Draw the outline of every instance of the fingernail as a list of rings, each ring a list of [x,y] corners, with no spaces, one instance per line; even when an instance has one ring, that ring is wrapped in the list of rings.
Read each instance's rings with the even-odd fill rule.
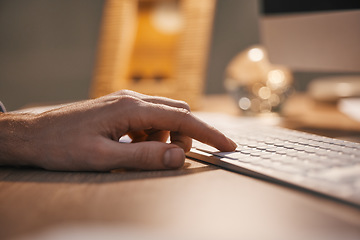
[[[177,168],[181,167],[184,163],[185,158],[185,154],[182,148],[171,148],[167,150],[164,155],[163,162],[164,166],[168,168]]]

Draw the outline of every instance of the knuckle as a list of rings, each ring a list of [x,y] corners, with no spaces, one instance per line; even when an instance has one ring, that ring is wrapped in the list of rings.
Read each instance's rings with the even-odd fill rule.
[[[182,108],[181,108],[177,110],[180,116],[180,120],[182,121],[189,117],[190,117],[191,113],[188,109]]]
[[[131,96],[135,93],[132,91],[127,89],[123,89],[121,90],[120,90],[116,93],[123,96]]]
[[[132,96],[126,95],[122,96],[121,96],[117,99],[116,104],[117,106],[122,107],[133,107],[134,105],[138,105],[140,101],[136,98]]]
[[[188,120],[191,116],[191,112],[188,110],[183,108],[179,108],[178,110],[177,108],[177,113],[179,114],[178,121],[176,125],[177,125],[177,131],[180,132],[184,129],[188,122]]]
[[[189,104],[187,102],[183,101],[179,101],[179,104],[181,108],[185,109],[190,112],[191,111],[190,108]]]
[[[191,113],[188,109],[184,108],[179,108],[178,110],[180,114],[184,117],[189,117],[187,116],[191,115]]]
[[[133,104],[139,101],[139,99],[134,96],[132,95],[134,94],[129,93],[129,90],[121,90],[119,91],[114,93],[98,98],[99,100],[97,101],[103,101],[111,107],[113,106],[124,105]]]

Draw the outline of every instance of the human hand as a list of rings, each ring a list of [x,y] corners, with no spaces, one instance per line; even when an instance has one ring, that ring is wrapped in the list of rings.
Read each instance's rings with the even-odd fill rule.
[[[186,103],[166,98],[149,96],[126,90],[123,90],[100,98],[76,103],[39,114],[14,114],[8,113],[0,115],[0,142],[6,142],[0,148],[0,164],[13,165],[29,165],[36,166],[51,170],[90,171],[105,171],[118,168],[156,169],[168,169],[181,167],[185,159],[185,153],[191,149],[191,137],[215,147],[222,151],[233,151],[237,145],[217,130],[198,119],[190,112],[189,107]],[[132,138],[132,143],[119,143],[119,138],[126,135]],[[170,135],[170,144],[166,142]]]

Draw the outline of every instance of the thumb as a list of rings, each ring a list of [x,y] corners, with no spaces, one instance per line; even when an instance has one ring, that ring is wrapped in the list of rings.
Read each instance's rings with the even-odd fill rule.
[[[184,163],[185,159],[185,154],[183,149],[173,144],[169,144],[155,141],[151,141],[134,143],[120,143],[111,141],[108,145],[108,158],[104,163],[108,165],[107,169],[126,168],[134,168],[148,170],[157,169],[172,169],[181,167]]]

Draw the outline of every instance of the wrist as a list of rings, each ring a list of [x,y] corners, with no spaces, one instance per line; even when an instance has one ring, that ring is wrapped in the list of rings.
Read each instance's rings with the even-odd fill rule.
[[[27,165],[34,165],[33,162],[35,158],[35,153],[36,149],[33,148],[32,138],[34,133],[34,129],[32,129],[36,118],[34,116],[36,115],[26,114],[1,113],[0,116],[0,165],[22,166]]]

